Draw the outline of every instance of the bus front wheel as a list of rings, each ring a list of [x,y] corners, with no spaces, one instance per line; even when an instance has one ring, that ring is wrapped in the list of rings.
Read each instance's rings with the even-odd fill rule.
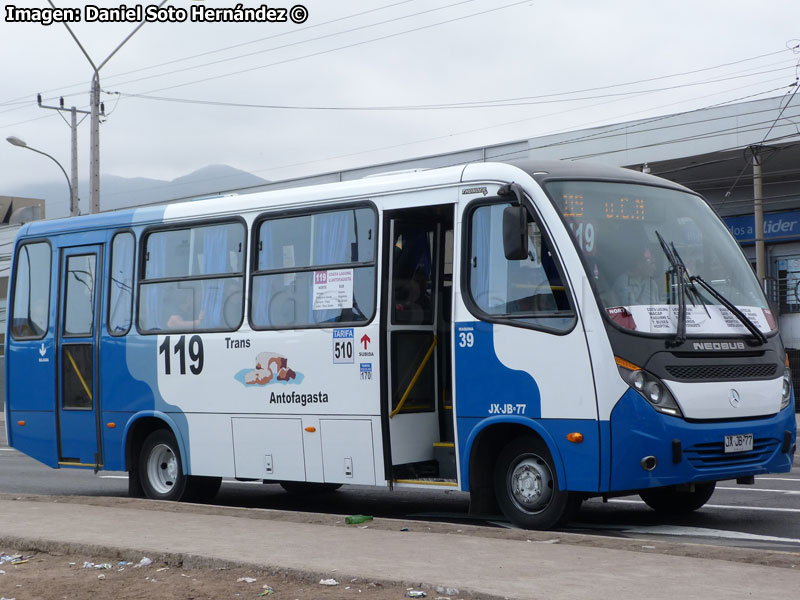
[[[497,501],[504,514],[513,524],[526,529],[549,529],[564,523],[576,512],[580,505],[580,497],[560,489],[552,457],[542,441],[529,437],[522,437],[511,441],[500,453],[497,460],[494,475],[494,484]]]
[[[673,486],[642,491],[639,495],[646,504],[658,512],[669,514],[686,514],[699,509],[710,499],[715,489],[716,482],[695,483],[692,491],[686,491],[678,490]]]
[[[181,464],[180,452],[175,437],[172,432],[165,429],[159,429],[149,434],[143,444],[139,458],[139,473],[141,484],[147,498],[161,500],[179,501],[183,498],[187,483],[187,478],[183,471]]]

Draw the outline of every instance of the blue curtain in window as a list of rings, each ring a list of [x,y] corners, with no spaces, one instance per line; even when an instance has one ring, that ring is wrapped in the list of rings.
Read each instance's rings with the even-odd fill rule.
[[[202,229],[203,233],[203,275],[221,274],[227,271],[229,227],[211,227]],[[216,280],[203,280],[201,286],[202,290],[201,307],[203,314],[203,321],[201,327],[213,329],[223,327],[223,312],[225,299],[226,279],[218,279]]]
[[[484,309],[488,309],[489,285],[490,247],[491,207],[480,207],[473,213],[472,222],[472,247],[471,251],[472,257],[470,279],[470,286],[473,297],[480,307]]]
[[[167,321],[162,313],[164,302],[164,293],[160,284],[143,286],[141,290],[144,297],[140,301],[146,309],[146,317],[145,322],[140,324],[144,330],[164,329]],[[167,235],[152,235],[147,242],[147,250],[146,279],[165,277],[167,268]]]
[[[112,260],[111,305],[111,313],[109,317],[109,325],[112,332],[124,332],[129,328],[131,317],[132,276],[133,266],[133,236],[129,234],[120,234],[114,239]]]
[[[314,265],[329,265],[347,263],[351,262],[349,239],[349,233],[353,226],[351,212],[322,213],[314,217],[314,253],[312,260]],[[341,309],[321,310],[313,311],[313,286],[309,293],[309,323],[320,323],[333,320],[341,314]]]
[[[269,307],[274,291],[275,277],[267,276],[254,277],[252,297],[251,316],[254,323],[259,326],[268,326],[272,325],[269,314]],[[276,268],[277,253],[273,246],[271,228],[275,222],[267,221],[261,227],[259,242],[261,247],[259,248],[257,270],[267,270]]]

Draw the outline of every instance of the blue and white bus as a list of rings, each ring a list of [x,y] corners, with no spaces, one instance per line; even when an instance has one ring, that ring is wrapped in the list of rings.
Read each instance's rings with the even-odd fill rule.
[[[16,238],[8,320],[6,421],[9,444],[49,466],[128,471],[130,494],[168,500],[213,498],[223,477],[279,483],[290,492],[326,492],[345,484],[467,491],[473,513],[496,514],[498,509],[521,528],[550,528],[566,522],[586,497],[638,494],[656,511],[683,512],[701,508],[720,479],[752,484],[755,475],[790,471],[795,451],[796,430],[791,380],[776,321],[745,257],[717,215],[701,197],[679,185],[634,171],[575,163],[480,163],[310,187],[273,191],[26,224]]]

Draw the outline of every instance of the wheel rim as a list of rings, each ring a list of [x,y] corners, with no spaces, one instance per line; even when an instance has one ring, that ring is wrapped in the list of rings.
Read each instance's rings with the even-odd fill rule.
[[[546,461],[537,455],[527,455],[522,457],[509,469],[507,481],[509,496],[517,507],[521,510],[530,513],[538,513],[544,510],[549,504],[553,496],[554,483],[552,473]]]
[[[148,480],[155,492],[162,495],[166,495],[174,488],[180,473],[177,458],[175,454],[171,448],[165,444],[159,444],[152,449],[148,458],[147,465],[147,472]]]

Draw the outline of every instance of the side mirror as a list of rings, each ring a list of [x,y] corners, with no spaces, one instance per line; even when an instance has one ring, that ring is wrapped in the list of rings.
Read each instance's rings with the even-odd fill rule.
[[[527,212],[524,206],[518,205],[513,205],[505,208],[503,212],[503,243],[505,256],[507,260],[522,260],[528,258],[527,216]]]

